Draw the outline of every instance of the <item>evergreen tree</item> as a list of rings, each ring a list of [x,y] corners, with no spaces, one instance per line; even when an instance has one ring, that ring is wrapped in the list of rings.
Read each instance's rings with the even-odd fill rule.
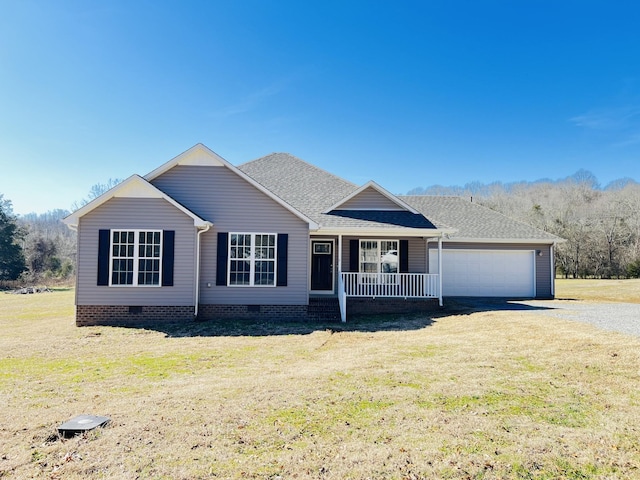
[[[23,252],[21,247],[17,242],[21,237],[15,218],[12,214],[11,202],[4,199],[2,194],[0,194],[0,280],[15,280],[27,269]]]

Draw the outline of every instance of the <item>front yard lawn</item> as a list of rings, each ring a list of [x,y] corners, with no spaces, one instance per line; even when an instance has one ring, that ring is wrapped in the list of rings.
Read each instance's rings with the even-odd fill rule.
[[[600,331],[590,326],[550,317],[539,311],[504,311],[449,315],[431,319],[422,317],[361,319],[345,324],[308,325],[218,324],[207,322],[155,330],[128,328],[74,327],[72,290],[32,295],[0,295],[0,478],[87,479],[319,478],[324,479],[513,478],[532,479],[639,478],[640,474],[640,338]],[[113,421],[106,427],[69,440],[57,437],[56,426],[79,414],[105,415]]]

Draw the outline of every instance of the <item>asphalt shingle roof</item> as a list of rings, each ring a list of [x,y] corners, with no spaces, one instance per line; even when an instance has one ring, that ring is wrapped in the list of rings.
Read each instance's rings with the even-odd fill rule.
[[[366,228],[382,229],[387,228],[452,229],[456,232],[449,235],[451,239],[472,239],[492,241],[525,240],[552,242],[559,238],[460,197],[430,196],[397,196],[416,210],[419,214],[404,211],[336,210],[324,213],[330,208],[357,190],[358,186],[287,153],[274,153],[238,166],[238,168],[280,198],[325,228],[361,229]]]
[[[506,240],[524,240],[547,241],[552,242],[560,239],[554,235],[550,234],[525,223],[515,220],[500,213],[461,197],[445,196],[408,196],[398,196],[408,204],[425,215],[437,226],[446,224],[454,228],[456,232],[449,235],[451,239]]]

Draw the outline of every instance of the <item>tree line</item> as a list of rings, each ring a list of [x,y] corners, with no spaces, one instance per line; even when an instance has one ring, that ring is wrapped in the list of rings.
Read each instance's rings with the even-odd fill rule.
[[[495,183],[487,184],[476,182],[462,186],[445,187],[437,185],[425,188],[417,187],[407,194],[453,195],[466,197],[489,208],[563,238],[556,248],[556,263],[559,275],[576,278],[609,278],[640,277],[640,184],[630,179],[619,179],[602,188],[593,173],[582,169],[575,174],[560,180],[543,179],[533,182]],[[36,283],[52,281],[67,281],[75,275],[76,257],[76,234],[60,221],[71,212],[60,208],[39,214],[34,213],[17,217],[13,214],[11,202],[0,193],[0,281],[19,280],[24,283]],[[82,206],[119,183],[117,179],[110,179],[107,183],[93,185],[87,197],[74,204],[74,209]]]
[[[33,284],[43,282],[65,281],[71,278],[75,272],[76,252],[76,234],[65,226],[61,221],[70,211],[58,209],[41,214],[34,213],[19,217],[13,214],[11,202],[0,194],[0,282],[18,280],[22,283]]]
[[[412,189],[408,194],[428,194],[465,196],[489,208],[558,236],[566,240],[557,245],[556,254],[557,275],[575,278],[640,278],[640,184],[630,178],[620,179],[610,183],[603,188],[592,173],[586,170],[580,170],[573,175],[559,180],[544,179],[533,182],[496,183],[486,184],[476,182],[462,186],[447,187],[437,186]]]
[[[41,213],[32,213],[20,216],[14,215],[11,201],[0,194],[0,283],[5,282],[18,281],[23,284],[31,284],[55,282],[67,282],[75,275],[77,234],[62,223],[62,219],[70,214],[70,210],[56,209]],[[107,183],[99,183],[92,186],[86,198],[79,200],[72,207],[74,211],[121,182],[119,179],[109,179]]]

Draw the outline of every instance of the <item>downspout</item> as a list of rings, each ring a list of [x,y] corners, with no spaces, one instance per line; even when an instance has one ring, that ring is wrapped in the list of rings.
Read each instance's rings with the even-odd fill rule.
[[[197,233],[196,250],[196,273],[195,278],[194,313],[194,318],[197,318],[198,314],[199,303],[200,293],[200,272],[201,234],[205,233],[211,228],[211,224],[206,224],[203,229],[199,229]]]

